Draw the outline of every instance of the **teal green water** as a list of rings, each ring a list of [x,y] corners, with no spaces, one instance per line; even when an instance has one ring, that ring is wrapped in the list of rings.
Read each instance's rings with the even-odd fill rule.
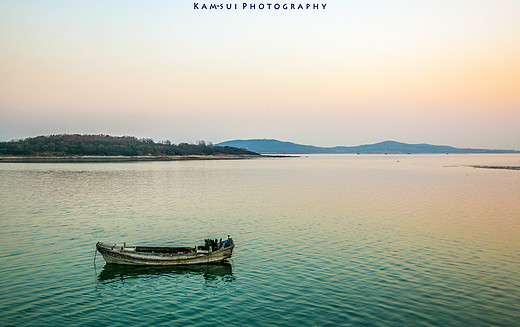
[[[61,164],[0,164],[0,325],[161,326],[213,326],[222,324],[261,326],[346,326],[350,325],[399,326],[517,326],[520,315],[520,171],[476,169],[463,166],[473,164],[520,165],[520,155],[445,155],[401,156],[339,155],[280,159],[131,163]],[[108,266],[99,255],[94,259],[95,242],[159,245],[194,245],[206,237],[219,238],[231,234],[237,246],[234,257],[227,264],[191,267],[149,268]]]

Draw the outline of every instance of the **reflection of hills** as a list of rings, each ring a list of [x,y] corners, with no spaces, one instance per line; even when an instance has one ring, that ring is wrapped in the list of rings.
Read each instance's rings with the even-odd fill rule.
[[[118,280],[138,278],[152,278],[162,276],[184,275],[188,274],[195,275],[203,275],[205,280],[212,280],[221,279],[227,282],[231,282],[235,280],[232,270],[232,265],[227,262],[223,262],[225,263],[202,265],[178,266],[171,266],[159,267],[155,266],[151,267],[141,266],[129,266],[110,264],[106,264],[98,275],[98,280],[104,282],[110,282],[117,279]]]

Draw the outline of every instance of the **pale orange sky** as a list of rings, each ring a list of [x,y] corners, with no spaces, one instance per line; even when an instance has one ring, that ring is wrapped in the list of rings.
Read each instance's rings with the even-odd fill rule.
[[[240,9],[236,10],[195,10],[191,1],[110,1],[55,1],[37,2],[21,1],[0,1],[0,103],[0,140],[56,133],[98,133],[144,137],[177,142],[204,140],[218,142],[232,139],[275,138],[301,143],[327,146],[364,144],[391,139],[404,142],[442,144],[466,147],[520,149],[520,1],[493,1],[326,1],[327,9],[297,11]]]

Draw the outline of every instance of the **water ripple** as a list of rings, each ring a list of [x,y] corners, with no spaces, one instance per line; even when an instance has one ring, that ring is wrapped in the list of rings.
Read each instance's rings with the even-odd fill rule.
[[[387,157],[340,156],[329,159],[311,157],[292,160],[102,164],[0,165],[0,236],[3,242],[0,248],[0,325],[108,325],[112,326],[183,325],[212,326],[220,324],[266,326],[343,326],[348,325],[403,326],[515,325],[520,314],[520,250],[520,210],[516,202],[520,187],[514,171],[476,171],[459,168],[444,168],[448,160],[483,160],[478,157],[408,157],[399,159],[399,165]],[[235,255],[229,264],[194,267],[147,268],[109,266],[98,256],[94,267],[94,244],[98,241],[133,244],[190,245],[206,237],[223,237],[231,233],[237,244]]]

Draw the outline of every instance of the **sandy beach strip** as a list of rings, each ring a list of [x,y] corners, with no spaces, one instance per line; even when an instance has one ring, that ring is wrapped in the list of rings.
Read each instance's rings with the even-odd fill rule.
[[[184,156],[32,156],[8,156],[0,157],[0,162],[9,163],[74,163],[117,162],[128,162],[151,161],[170,161],[193,160],[229,160],[250,159],[262,157],[259,155],[188,155]]]

